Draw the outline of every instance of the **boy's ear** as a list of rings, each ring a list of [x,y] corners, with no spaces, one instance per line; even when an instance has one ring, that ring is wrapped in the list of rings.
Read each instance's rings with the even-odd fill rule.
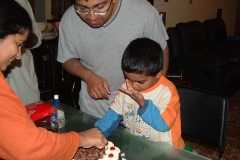
[[[156,76],[156,78],[160,78],[163,74],[162,72],[163,72],[161,69],[160,71]]]

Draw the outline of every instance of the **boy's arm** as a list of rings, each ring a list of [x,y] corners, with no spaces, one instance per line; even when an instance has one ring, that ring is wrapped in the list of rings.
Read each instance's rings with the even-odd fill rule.
[[[99,119],[94,125],[94,127],[95,127],[102,131],[102,133],[106,136],[104,137],[108,137],[112,132],[112,131],[116,129],[121,121],[122,121],[123,117],[123,116],[118,114],[113,110],[110,108],[103,117],[104,118]]]
[[[155,104],[153,104],[152,100],[145,100],[144,106],[142,108],[140,107],[139,106],[138,113],[143,119],[146,122],[155,129],[159,131],[164,132],[169,130],[169,128],[167,124],[164,119],[163,119],[159,110]]]

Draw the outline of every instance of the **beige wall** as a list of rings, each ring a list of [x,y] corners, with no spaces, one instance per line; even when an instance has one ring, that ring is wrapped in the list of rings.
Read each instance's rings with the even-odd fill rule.
[[[207,19],[216,18],[217,16],[217,9],[222,9],[222,18],[225,22],[226,23],[227,31],[228,36],[233,35],[234,35],[237,10],[237,8],[238,0],[192,0],[192,4],[188,4],[190,0],[167,0],[170,2],[164,2],[164,0],[154,0],[154,5],[157,9],[160,12],[166,12],[166,28],[169,27],[173,27],[179,22],[186,22],[194,20],[198,20],[202,22]]]
[[[51,1],[49,0],[34,0],[34,2],[35,6],[31,8],[34,8],[34,13],[36,21],[41,22],[46,22],[48,18],[49,19],[53,19],[51,17]]]
[[[46,21],[48,19],[52,19],[51,10],[51,1],[49,0],[45,0],[45,4],[46,16]]]

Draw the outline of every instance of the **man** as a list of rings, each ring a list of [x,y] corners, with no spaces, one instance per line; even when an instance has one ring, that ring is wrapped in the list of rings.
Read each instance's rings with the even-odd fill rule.
[[[37,77],[35,71],[32,53],[31,52],[29,48],[36,48],[40,46],[42,41],[41,42],[42,36],[41,31],[40,31],[33,14],[32,9],[28,1],[26,0],[14,0],[18,3],[27,11],[32,21],[33,30],[34,31],[30,33],[24,49],[22,49],[22,58],[19,60],[13,62],[6,73],[4,74],[7,74],[6,78],[9,84],[14,91],[20,98],[24,104],[25,105],[35,102],[40,100],[40,93],[38,87],[38,82]]]
[[[166,75],[168,67],[168,49],[167,42],[168,36],[165,29],[158,12],[148,1],[144,0],[75,0],[75,5],[70,7],[63,16],[60,23],[60,31],[58,55],[57,60],[62,63],[64,68],[70,73],[82,78],[79,102],[81,110],[92,115],[100,118],[105,114],[117,91],[119,86],[124,82],[124,77],[121,68],[121,61],[123,52],[129,43],[134,39],[141,37],[146,37],[154,40],[160,44],[163,49],[164,57],[164,62],[163,75]]]

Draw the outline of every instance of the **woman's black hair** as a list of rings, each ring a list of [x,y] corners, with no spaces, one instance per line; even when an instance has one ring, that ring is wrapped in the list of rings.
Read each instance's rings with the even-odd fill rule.
[[[130,73],[140,74],[144,74],[148,76],[156,76],[163,68],[163,52],[161,46],[156,42],[150,39],[146,38],[138,38],[130,42],[130,43],[125,50],[122,59],[122,70],[127,72]]]
[[[28,13],[27,12],[24,8],[19,5],[16,1],[12,0],[0,0],[0,39],[3,39],[9,35],[14,34],[24,34],[27,29],[30,31],[32,31],[32,23]]]

